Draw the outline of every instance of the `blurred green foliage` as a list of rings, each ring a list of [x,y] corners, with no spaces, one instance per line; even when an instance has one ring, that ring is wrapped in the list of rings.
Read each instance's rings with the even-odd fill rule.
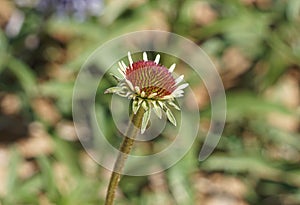
[[[186,73],[193,89],[204,91],[198,96],[202,123],[199,135],[191,150],[180,162],[168,170],[153,176],[137,177],[124,176],[121,181],[117,204],[177,204],[181,205],[196,204],[242,204],[280,204],[293,205],[300,204],[300,136],[299,131],[300,81],[300,1],[296,0],[283,1],[279,0],[238,0],[222,1],[172,0],[168,1],[146,0],[106,0],[100,17],[88,17],[82,21],[71,17],[53,15],[44,15],[33,6],[19,6],[11,2],[7,5],[13,12],[17,10],[24,13],[24,22],[19,32],[14,36],[8,35],[6,28],[9,18],[1,24],[0,37],[0,98],[2,102],[8,94],[12,94],[20,100],[19,111],[7,114],[2,103],[1,108],[0,135],[1,146],[4,150],[9,149],[9,164],[0,168],[6,174],[1,183],[4,191],[0,193],[0,204],[6,205],[25,204],[99,204],[103,202],[109,175],[105,169],[97,165],[88,157],[78,141],[63,138],[58,128],[59,121],[72,121],[72,95],[74,82],[82,64],[92,51],[106,41],[125,33],[145,29],[158,29],[173,32],[192,40],[206,51],[215,64],[223,80],[227,95],[227,110],[228,114],[224,133],[213,155],[203,162],[197,160],[199,151],[204,139],[210,117],[209,101],[202,85],[193,80],[193,76]],[[6,139],[14,135],[3,125],[11,115],[28,124],[39,122],[53,143],[52,152],[27,156],[22,151],[19,141],[27,140],[28,133],[22,133],[20,139],[7,143]],[[108,120],[103,124],[110,140],[114,141],[117,133],[109,113],[107,97],[98,96],[97,113]],[[29,176],[21,177],[20,171],[25,162],[29,163],[33,168]],[[109,77],[102,81],[104,89],[114,84]],[[41,103],[36,103],[36,99],[42,99]]]

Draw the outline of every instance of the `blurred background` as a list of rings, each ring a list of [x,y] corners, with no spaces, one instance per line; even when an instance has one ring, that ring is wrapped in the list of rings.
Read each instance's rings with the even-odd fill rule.
[[[165,171],[151,176],[135,177],[123,176],[117,195],[117,204],[124,205],[131,204],[200,205],[300,205],[300,199],[300,54],[300,0],[211,0],[207,1],[189,0],[33,0],[1,0],[0,7],[0,205],[24,205],[35,204],[48,205],[103,204],[110,173],[92,160],[82,147],[76,136],[72,120],[72,95],[74,82],[82,64],[90,53],[103,43],[117,36],[138,30],[153,29],[174,32],[191,40],[204,49],[216,66],[223,81],[227,97],[227,118],[224,133],[214,153],[204,162],[198,162],[198,154],[209,126],[210,116],[209,98],[203,84],[192,80],[192,74],[185,73],[186,78],[197,95],[197,101],[201,115],[200,133],[192,148],[184,158],[173,167]],[[104,123],[108,130],[115,130],[109,111],[108,98],[104,97],[96,102],[100,114],[108,120]],[[108,78],[103,82],[106,89],[116,83]],[[116,136],[117,132],[111,131],[106,138],[113,140]],[[147,145],[143,145],[143,150],[151,149]],[[184,65],[178,65],[179,69]]]

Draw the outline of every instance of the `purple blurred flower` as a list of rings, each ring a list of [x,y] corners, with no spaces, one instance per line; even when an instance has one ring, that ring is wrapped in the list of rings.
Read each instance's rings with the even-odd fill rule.
[[[103,0],[40,0],[39,4],[37,5],[37,9],[45,13],[45,15],[54,14],[65,17],[66,16],[71,16],[77,19],[78,20],[83,20],[88,17],[91,16],[98,16],[102,13],[103,7]]]

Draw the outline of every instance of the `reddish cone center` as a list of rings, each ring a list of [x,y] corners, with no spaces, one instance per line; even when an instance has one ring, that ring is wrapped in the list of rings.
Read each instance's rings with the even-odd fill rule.
[[[139,61],[132,64],[132,67],[128,67],[126,70],[126,79],[132,83],[134,87],[137,86],[140,88],[141,92],[144,91],[147,97],[148,96],[153,93],[157,93],[156,98],[161,98],[165,96],[169,95],[176,89],[174,77],[171,74],[166,67],[159,65],[152,61]]]

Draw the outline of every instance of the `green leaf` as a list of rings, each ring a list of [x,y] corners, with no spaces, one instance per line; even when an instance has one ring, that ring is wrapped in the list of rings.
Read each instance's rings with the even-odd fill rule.
[[[295,112],[292,111],[283,106],[278,103],[270,102],[262,98],[261,96],[255,95],[255,93],[254,93],[246,91],[242,92],[236,92],[228,93],[226,97],[227,99],[227,121],[235,120],[240,119],[244,117],[251,118],[259,118],[263,117],[272,112],[276,112],[288,115],[295,116],[296,116]]]
[[[48,81],[42,84],[39,88],[42,94],[50,97],[59,98],[72,98],[74,82],[61,82],[54,80],[50,80],[52,81]]]
[[[16,58],[12,57],[10,57],[8,64],[8,66],[10,70],[17,78],[27,94],[30,96],[32,96],[36,94],[37,92],[37,85],[35,73],[32,71],[30,67],[21,61]]]
[[[1,29],[0,32],[0,74],[1,72],[5,67],[4,64],[5,66],[5,62],[7,59],[7,41],[4,34],[3,33]]]
[[[300,8],[300,1],[298,0],[290,0],[286,2],[287,4],[287,16],[291,21],[295,20],[295,21],[299,20]]]
[[[198,162],[196,158],[195,157],[196,153],[194,149],[191,149],[179,162],[170,169],[167,172],[168,182],[169,186],[168,186],[173,196],[177,203],[175,204],[181,204],[190,205],[195,204],[195,198],[194,191],[191,185],[193,183],[190,179],[190,175],[196,171]]]
[[[252,120],[249,124],[250,127],[254,132],[267,139],[277,143],[280,145],[284,144],[286,146],[290,146],[300,150],[300,143],[299,138],[300,140],[300,134],[296,133],[288,132],[269,125],[265,123],[261,120]]]
[[[18,188],[18,190],[14,192],[14,196],[18,195],[19,200],[23,202],[25,204],[38,204],[39,199],[36,196],[36,194],[40,192],[41,188],[43,188],[43,186],[46,186],[43,182],[40,175],[36,175],[34,176],[28,180],[24,181],[22,181],[22,183]]]
[[[52,80],[39,85],[39,90],[43,96],[51,97],[56,99],[56,104],[60,111],[65,114],[69,114],[71,112],[71,108],[70,104],[72,104],[72,98],[74,82],[61,82],[54,80]]]
[[[277,164],[275,167],[275,163],[273,163],[264,159],[259,156],[249,156],[245,155],[241,156],[237,156],[211,155],[210,158],[202,163],[201,168],[205,170],[212,171],[218,171],[220,170],[235,173],[249,173],[257,178],[260,178],[277,181],[281,181],[295,186],[300,186],[300,178],[299,171],[286,171],[279,168]]]
[[[37,160],[41,171],[43,183],[45,187],[48,197],[53,199],[57,197],[57,192],[58,194],[55,184],[55,182],[52,170],[53,170],[51,164],[48,159],[44,156],[39,156]]]
[[[114,1],[112,1],[108,4],[106,6],[102,19],[104,23],[108,25],[108,24],[112,24],[121,14],[123,12],[126,10],[132,1],[133,0],[128,1],[118,0]]]
[[[56,152],[54,153],[56,158],[61,162],[65,164],[69,168],[70,172],[73,176],[77,176],[80,175],[80,172],[78,160],[78,154],[72,146],[73,145],[57,137],[54,138],[55,144]]]
[[[8,195],[13,195],[13,194],[16,190],[18,186],[18,170],[20,162],[21,159],[19,154],[15,148],[14,147],[11,151],[11,154],[9,168],[9,176],[7,182],[7,190]]]
[[[85,21],[85,23],[81,23],[76,21],[73,21],[69,19],[66,19],[50,18],[45,27],[46,28],[46,32],[54,36],[59,34],[64,35],[77,37],[80,36],[81,38],[85,38],[90,40],[94,40],[99,42],[102,36],[107,36],[106,31],[103,27],[99,26],[95,26],[95,24],[91,22]]]

